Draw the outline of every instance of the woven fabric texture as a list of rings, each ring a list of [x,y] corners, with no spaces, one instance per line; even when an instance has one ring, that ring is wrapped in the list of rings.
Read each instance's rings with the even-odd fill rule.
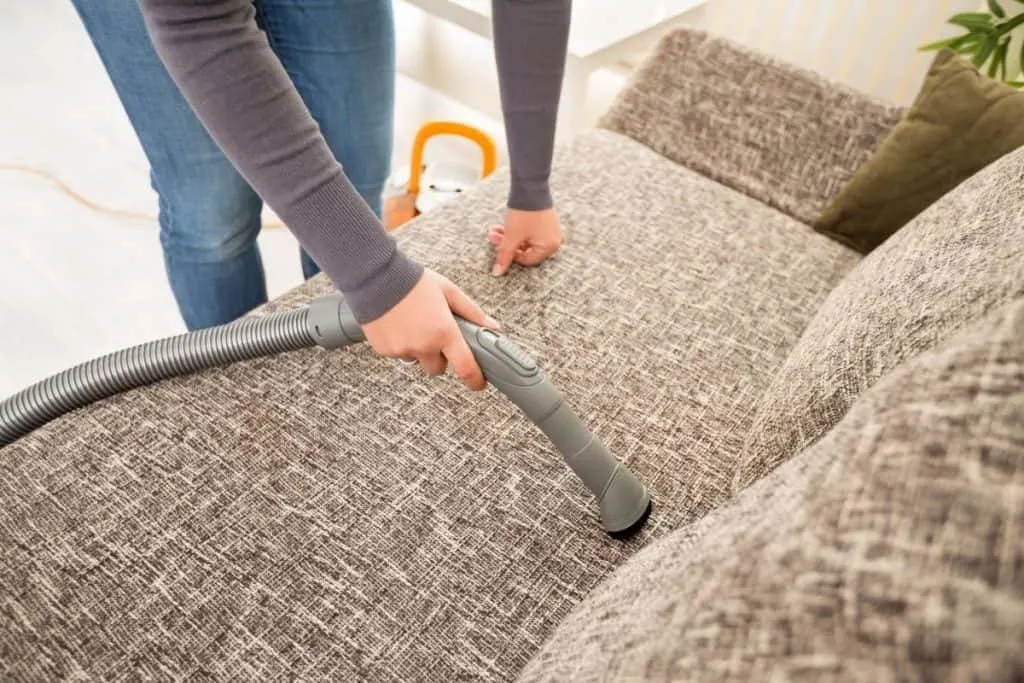
[[[786,216],[609,131],[592,131],[556,155],[553,188],[568,236],[562,252],[540,267],[492,279],[486,228],[501,215],[508,177],[503,174],[396,235],[407,254],[449,276],[502,322],[507,333],[533,354],[583,419],[651,489],[656,509],[644,533],[627,543],[611,540],[601,531],[593,501],[539,432],[500,394],[466,392],[453,378],[427,379],[417,368],[378,358],[365,346],[334,352],[310,350],[233,366],[123,394],[49,424],[0,452],[0,650],[8,676],[35,681],[80,676],[115,679],[175,676],[396,681],[510,680],[556,625],[598,582],[645,543],[708,513],[728,499],[736,460],[759,397],[827,294],[859,258],[855,253]],[[319,277],[259,313],[300,305],[327,287]]]
[[[735,503],[646,547],[616,571],[572,612],[522,673],[519,681],[683,681],[724,682],[819,680],[866,681],[1020,681],[1024,676],[1024,425],[1024,305],[1024,298],[998,310],[897,370],[862,395],[844,419],[826,437],[741,494]]]
[[[860,165],[867,160],[900,117],[903,109],[872,99],[849,87],[825,79],[817,74],[749,50],[718,37],[692,30],[678,30],[667,34],[634,75],[623,94],[601,120],[599,124],[633,138],[672,159],[785,212],[810,225],[829,201],[838,195]]]
[[[1024,292],[1024,147],[994,162],[936,202],[862,260],[826,300],[762,398],[736,475],[735,490],[742,489],[818,438],[839,421],[856,396],[901,363],[938,342],[951,331]]]

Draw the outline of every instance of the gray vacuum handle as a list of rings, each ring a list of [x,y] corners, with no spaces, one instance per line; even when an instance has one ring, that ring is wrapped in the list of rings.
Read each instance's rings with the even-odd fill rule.
[[[584,424],[540,370],[535,360],[506,337],[456,316],[457,322],[487,381],[512,401],[548,437],[563,456],[565,462],[597,499],[604,528],[614,537],[629,536],[643,526],[652,508],[648,492],[629,469],[614,457],[603,444]],[[313,301],[310,306],[309,329],[322,347],[335,348],[365,341],[365,336],[340,294],[332,294]]]
[[[647,491],[630,470],[613,456],[601,441],[593,434],[565,401],[560,393],[540,370],[535,360],[506,337],[457,317],[457,321],[488,382],[510,399],[552,442],[562,455],[566,463],[597,499],[604,528],[612,536],[629,536],[642,526],[650,512],[651,502]]]

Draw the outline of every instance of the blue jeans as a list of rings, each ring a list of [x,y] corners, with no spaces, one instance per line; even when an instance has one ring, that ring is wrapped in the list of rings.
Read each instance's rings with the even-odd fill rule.
[[[160,241],[169,283],[187,328],[192,330],[230,322],[267,300],[265,276],[257,242],[263,202],[216,145],[177,88],[153,49],[136,0],[72,0],[111,80],[150,164],[150,180],[159,200]],[[380,217],[382,194],[391,159],[395,60],[391,0],[255,0],[258,22],[351,182]],[[303,275],[309,279],[320,269],[300,248]]]

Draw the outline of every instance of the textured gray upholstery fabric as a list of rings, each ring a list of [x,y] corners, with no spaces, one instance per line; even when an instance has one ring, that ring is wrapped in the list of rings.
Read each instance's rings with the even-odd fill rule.
[[[870,99],[861,92],[699,31],[682,30],[669,33],[649,56],[599,124],[637,140],[672,159],[811,224],[826,205],[844,187],[860,164],[865,162],[899,118],[903,109]]]
[[[330,353],[314,350],[229,367],[123,394],[48,425],[0,452],[0,653],[11,677],[27,679],[196,676],[394,681],[510,680],[557,624],[601,579],[649,540],[699,518],[727,500],[737,456],[759,397],[829,291],[856,262],[858,255],[777,211],[694,173],[611,131],[593,131],[557,155],[552,186],[568,232],[564,251],[542,267],[492,279],[486,229],[504,207],[504,175],[396,234],[404,251],[456,280],[532,352],[583,418],[652,489],[656,510],[645,533],[625,544],[604,537],[591,499],[540,435],[500,395],[467,393],[453,379],[425,379],[416,368],[380,359],[365,347]],[[327,287],[320,277],[264,310],[295,306]]]
[[[524,671],[519,681],[686,681],[723,682],[819,680],[866,681],[1019,681],[1024,679],[1024,386],[1024,302],[1023,298],[998,310],[897,370],[860,396],[844,419],[820,441],[741,494],[735,503],[646,547],[611,575],[567,618]]]
[[[944,196],[863,259],[825,301],[761,400],[734,485],[740,490],[818,438],[839,421],[857,395],[903,361],[934,345],[952,330],[967,323],[1001,303],[1024,293],[1024,147],[1001,158]]]

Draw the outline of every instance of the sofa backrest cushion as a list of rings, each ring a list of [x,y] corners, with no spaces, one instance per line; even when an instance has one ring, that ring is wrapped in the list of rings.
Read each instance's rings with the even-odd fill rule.
[[[821,436],[839,421],[856,397],[899,364],[935,344],[954,329],[981,316],[994,307],[1024,292],[1024,147],[987,166],[939,200],[857,264],[825,300],[761,398],[733,482],[733,493],[752,483]]]
[[[732,504],[645,547],[603,581],[565,619],[521,673],[519,681],[673,680],[728,681],[822,680],[1020,680],[1024,673],[1024,505],[1024,298],[1003,307],[900,368],[863,394],[840,424],[823,439],[745,491]]]
[[[632,138],[671,159],[810,225],[830,200],[836,196],[899,119],[904,108],[875,100],[850,86],[828,80],[817,73],[701,31],[685,27],[668,32],[635,72],[598,125]]]

